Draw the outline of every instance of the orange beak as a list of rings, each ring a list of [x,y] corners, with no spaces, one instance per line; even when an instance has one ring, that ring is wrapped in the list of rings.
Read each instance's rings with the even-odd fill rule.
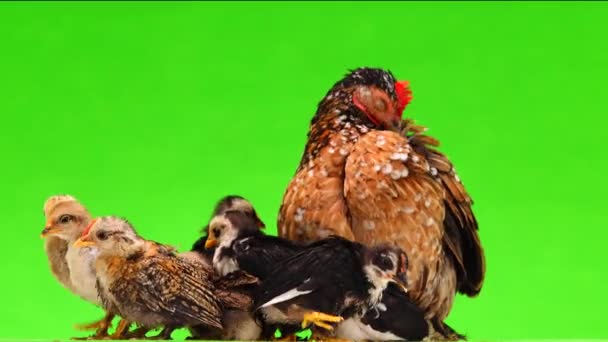
[[[205,249],[209,249],[213,248],[217,246],[217,240],[208,238],[206,241],[205,245]]]
[[[95,246],[95,242],[88,240],[88,235],[80,238],[72,245],[77,248],[90,247]]]
[[[73,244],[73,246],[79,248],[95,246],[95,242],[90,240],[89,237],[89,233],[94,224],[98,221],[98,218],[96,218],[91,220],[91,221],[88,225],[83,232],[82,236]]]
[[[399,274],[388,275],[388,274],[383,277],[389,280],[389,281],[394,283],[406,293],[408,292],[407,285],[407,279],[405,273],[397,273]]]
[[[41,233],[40,237],[44,239],[45,238],[58,232],[59,232],[60,229],[57,228],[53,226],[54,225],[50,222],[47,222],[47,223]]]

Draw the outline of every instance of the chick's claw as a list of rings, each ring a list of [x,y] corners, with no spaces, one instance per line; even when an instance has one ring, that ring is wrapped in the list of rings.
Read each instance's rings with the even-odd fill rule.
[[[319,312],[310,312],[305,314],[302,323],[302,328],[308,327],[311,323],[319,327],[323,328],[327,330],[333,330],[333,327],[329,323],[337,323],[343,321],[343,318],[339,316],[334,316],[326,314]]]
[[[128,334],[128,331],[131,324],[132,323],[123,319],[119,322],[119,323],[116,329],[116,331],[109,337],[113,340],[118,340],[127,339],[124,335]]]

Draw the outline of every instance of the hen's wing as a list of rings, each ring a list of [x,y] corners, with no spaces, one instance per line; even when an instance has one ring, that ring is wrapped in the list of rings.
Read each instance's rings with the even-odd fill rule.
[[[213,291],[213,284],[208,280],[208,276],[198,263],[189,261],[183,258],[173,257],[168,257],[160,255],[143,259],[138,271],[128,281],[118,282],[111,290],[113,295],[118,302],[134,302],[144,306],[148,310],[158,313],[164,316],[171,316],[177,321],[208,325],[222,329],[220,318],[222,314],[220,307]]]
[[[439,145],[438,141],[426,135],[415,134],[410,137],[409,141],[414,150],[425,157],[436,176],[436,180],[440,182],[445,190],[444,202],[446,207],[446,213],[444,223],[444,245],[457,266],[458,282],[458,290],[466,295],[473,296],[479,293],[483,283],[485,272],[485,257],[478,234],[478,224],[471,207],[473,203],[457,175],[453,165],[445,155],[435,149]]]
[[[445,317],[449,311],[456,290],[464,288],[458,285],[467,283],[466,274],[458,270],[477,267],[472,263],[468,265],[454,257],[468,245],[462,235],[471,234],[476,237],[477,231],[466,225],[466,221],[458,222],[467,203],[454,201],[452,192],[456,192],[457,177],[443,171],[445,167],[435,155],[413,147],[405,137],[390,131],[372,131],[361,138],[354,146],[346,162],[344,191],[356,241],[367,244],[394,241],[408,254],[411,262],[408,271],[412,299],[432,316]]]

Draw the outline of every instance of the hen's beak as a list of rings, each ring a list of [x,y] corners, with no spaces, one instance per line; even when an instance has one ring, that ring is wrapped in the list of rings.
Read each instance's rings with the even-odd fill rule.
[[[95,246],[95,242],[88,240],[88,236],[85,236],[80,238],[72,245],[77,248],[90,247]]]
[[[217,240],[208,238],[205,244],[205,249],[210,249],[215,247],[216,245],[217,247]]]
[[[41,233],[41,238],[45,238],[51,235],[55,234],[60,231],[60,229],[55,227],[51,223],[47,223]]]
[[[401,132],[403,128],[403,122],[401,118],[402,117],[396,117],[392,119],[387,123],[387,127],[390,131],[391,130],[395,132],[401,133]]]

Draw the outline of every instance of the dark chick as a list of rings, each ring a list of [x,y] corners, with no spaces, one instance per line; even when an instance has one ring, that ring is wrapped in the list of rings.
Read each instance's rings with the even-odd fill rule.
[[[398,247],[386,244],[369,248],[357,243],[338,237],[331,237],[312,244],[278,266],[261,285],[256,296],[256,307],[262,315],[265,322],[272,324],[301,324],[304,328],[311,323],[323,329],[332,330],[334,324],[352,316],[366,311],[380,302],[381,295],[389,283],[394,282],[405,292],[406,256]]]
[[[425,312],[415,304],[403,290],[394,284],[389,284],[383,293],[380,302],[366,311],[358,313],[342,322],[337,326],[335,334],[338,338],[357,341],[367,340],[380,341],[394,341],[398,340],[415,341],[421,341],[427,339],[436,340],[457,340],[465,338],[455,332],[446,324],[438,320],[429,320],[425,318]]]
[[[265,224],[259,217],[253,205],[246,199],[238,195],[228,195],[219,200],[215,206],[211,216],[211,219],[228,211],[234,210],[242,212],[250,217],[255,221],[255,225],[260,229],[265,228]],[[211,265],[214,252],[214,248],[205,248],[205,244],[207,240],[209,223],[202,228],[203,235],[192,245],[191,252],[182,253],[182,255],[201,259]]]
[[[125,323],[118,326],[118,330],[126,329],[132,321],[145,328],[165,327],[161,337],[168,337],[175,328],[202,325],[215,329],[221,330],[222,304],[216,295],[214,286],[211,280],[211,270],[200,263],[186,258],[181,258],[173,253],[172,249],[139,237],[131,225],[123,219],[112,217],[104,217],[95,221],[92,225],[74,245],[78,247],[95,246],[100,250],[96,263],[97,285],[104,308],[111,312],[117,313],[125,319]]]
[[[215,248],[213,259],[213,266],[218,273],[223,276],[241,270],[262,280],[266,279],[271,272],[289,257],[300,251],[303,247],[292,242],[281,238],[264,234],[253,217],[241,211],[230,210],[213,218],[209,225],[209,234],[205,245],[208,249]]]
[[[225,298],[240,301],[242,305],[229,307],[224,312],[223,320],[224,330],[221,335],[215,335],[204,327],[198,326],[191,329],[192,335],[196,338],[202,339],[245,340],[254,340],[259,337],[261,330],[251,313],[250,307],[252,303],[251,292],[257,285],[259,279],[244,272],[234,272],[225,276],[217,274],[214,282]],[[229,195],[220,199],[214,208],[210,221],[228,211],[237,211],[248,217],[254,226],[258,229],[263,229],[265,225],[250,202],[241,196],[235,195]],[[181,256],[201,261],[212,267],[215,248],[204,248],[208,240],[209,224],[202,228],[203,235],[193,245],[191,251],[179,254]]]

